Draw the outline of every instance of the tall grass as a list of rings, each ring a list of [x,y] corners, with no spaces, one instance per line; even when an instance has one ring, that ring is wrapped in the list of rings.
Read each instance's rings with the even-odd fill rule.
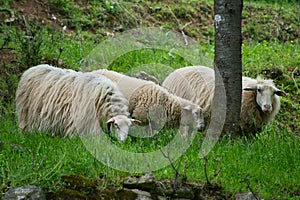
[[[15,114],[15,110],[13,97],[20,74],[32,64],[37,64],[41,62],[52,62],[56,65],[79,70],[85,58],[98,42],[103,39],[103,30],[94,36],[79,27],[84,22],[87,28],[97,21],[89,21],[91,16],[83,16],[84,12],[72,2],[61,0],[51,1],[51,8],[55,9],[57,5],[63,5],[59,12],[75,15],[67,21],[79,29],[75,30],[69,29],[67,33],[57,24],[60,28],[50,27],[39,27],[34,23],[27,26],[28,31],[21,30],[10,25],[1,25],[3,33],[0,37],[0,47],[10,35],[9,44],[4,47],[13,48],[17,56],[16,61],[17,65],[9,64],[1,70],[1,74],[9,74],[9,77],[1,77],[0,85],[1,95],[0,105],[1,109],[0,124],[0,191],[4,192],[9,187],[15,187],[30,184],[34,184],[42,187],[47,191],[57,191],[62,185],[61,176],[68,174],[80,174],[95,180],[104,175],[108,179],[117,180],[130,174],[112,169],[98,161],[85,147],[79,137],[68,138],[50,137],[51,134],[38,132],[31,134],[19,130]],[[259,195],[267,199],[275,198],[280,199],[294,199],[299,198],[300,188],[300,161],[299,118],[300,114],[299,99],[299,90],[300,80],[299,76],[300,56],[299,40],[287,40],[283,42],[277,39],[265,40],[264,36],[258,34],[243,43],[243,75],[254,77],[258,75],[274,79],[277,86],[287,92],[288,96],[282,98],[282,107],[276,119],[269,125],[264,127],[261,133],[249,138],[239,138],[223,137],[216,145],[207,157],[206,164],[199,156],[199,151],[204,138],[203,133],[198,133],[189,149],[175,164],[179,166],[179,171],[186,175],[187,181],[204,182],[207,178],[213,183],[220,184],[229,193],[246,192],[251,188]],[[147,72],[157,76],[161,80],[173,69],[191,64],[183,58],[162,50],[144,50],[132,51],[116,59],[109,67],[117,71],[136,73],[131,70],[148,70]],[[173,132],[168,130],[162,130],[158,140],[129,138],[124,145],[117,144],[125,150],[134,152],[153,151],[169,142],[172,137]],[[253,2],[248,1],[244,3],[260,7],[272,6],[278,9],[278,4],[290,11],[296,0],[262,0]],[[174,176],[174,170],[169,166],[154,172],[160,180],[167,178],[171,180]],[[118,6],[109,0],[104,4],[93,1],[92,5],[103,6],[111,14],[121,14]],[[213,60],[213,44],[201,44],[209,59]],[[105,17],[103,13],[99,15],[99,7],[93,7],[92,16]],[[255,22],[252,27],[255,32],[259,26]],[[206,165],[208,177],[205,174],[204,165]],[[291,16],[295,18],[295,13],[291,11]],[[266,19],[272,18],[271,14]],[[4,6],[8,6],[7,0]]]
[[[219,141],[207,157],[206,170],[209,177],[205,177],[204,160],[199,158],[199,151],[204,137],[202,133],[198,133],[192,145],[182,157],[173,164],[178,166],[179,172],[184,174],[188,181],[203,182],[208,178],[210,182],[222,185],[227,193],[248,192],[250,188],[260,196],[266,198],[291,199],[297,196],[300,186],[299,182],[300,158],[300,144],[299,135],[293,133],[293,126],[298,127],[297,116],[299,116],[299,104],[296,104],[296,99],[287,97],[282,99],[282,108],[275,121],[268,125],[256,136],[245,138],[235,138],[225,137]],[[48,191],[52,190],[57,191],[62,185],[61,176],[68,174],[81,174],[93,179],[104,175],[108,179],[117,180],[121,177],[130,175],[129,173],[117,171],[108,167],[99,161],[87,150],[79,137],[69,138],[52,137],[47,133],[38,133],[32,134],[21,132],[18,128],[16,117],[12,114],[0,119],[0,141],[4,143],[0,147],[0,167],[1,187],[4,191],[7,186],[14,187],[30,184],[39,185]],[[257,74],[268,75],[261,73],[266,69],[272,70],[275,66],[284,72],[276,79],[279,87],[289,92],[292,97],[300,92],[294,90],[299,79],[296,75],[295,80],[292,79],[292,72],[289,67],[295,68],[299,60],[290,59],[289,54],[297,58],[300,52],[294,51],[296,47],[293,43],[287,44],[262,42],[264,43],[245,43],[243,47],[244,73],[254,78]],[[137,51],[126,54],[111,65],[116,67],[115,70],[124,71],[130,71],[130,66],[143,65],[149,63],[163,63],[152,69],[157,73],[167,65],[177,68],[187,63],[179,57],[166,57],[167,52],[159,51],[155,54],[151,51]],[[115,144],[125,150],[135,152],[151,152],[168,143],[172,137],[172,132],[163,129],[160,133],[159,140],[141,139],[129,137],[125,145]],[[170,166],[154,172],[158,179],[173,179],[175,171]],[[213,49],[207,45],[206,49]],[[169,59],[161,59],[161,57]]]
[[[214,183],[221,184],[227,192],[249,191],[249,184],[242,181],[246,178],[249,179],[252,189],[258,194],[266,198],[288,198],[299,192],[300,185],[299,180],[300,176],[299,172],[300,168],[300,140],[286,129],[278,129],[274,123],[265,128],[262,133],[252,138],[229,139],[230,137],[224,138],[220,140],[208,156],[207,168],[209,179]],[[4,142],[0,149],[0,172],[2,189],[9,183],[11,187],[21,186],[27,184],[36,184],[48,190],[57,190],[61,184],[61,176],[68,174],[80,174],[91,178],[95,178],[104,175],[109,179],[130,175],[127,173],[117,171],[106,166],[99,161],[87,150],[78,137],[72,138],[64,138],[52,137],[46,133],[38,133],[32,134],[19,132],[15,121],[7,120],[1,120],[0,141]],[[181,160],[175,161],[175,165],[179,164],[179,169],[182,173],[186,167],[185,175],[189,181],[205,180],[204,167],[203,160],[199,158],[199,151],[203,137],[199,132],[193,143]],[[143,141],[128,139],[132,142],[126,142],[122,148],[135,151],[141,148],[141,144],[145,146],[142,150],[148,149],[147,151],[156,150],[157,146],[152,144],[152,140]],[[170,166],[154,172],[159,179],[172,179],[174,176],[174,171]],[[168,136],[166,135],[160,139],[168,141]]]
[[[291,199],[299,193],[300,165],[300,144],[299,135],[294,135],[291,123],[297,123],[297,116],[299,116],[299,105],[295,104],[297,100],[287,97],[276,120],[264,128],[262,132],[255,137],[235,139],[228,137],[221,139],[207,157],[207,171],[210,182],[222,185],[227,193],[248,192],[250,188],[260,196],[266,198]],[[65,138],[52,137],[46,133],[40,133],[30,134],[19,131],[15,116],[12,117],[2,117],[0,124],[0,141],[4,143],[0,147],[0,166],[1,188],[4,192],[8,186],[15,187],[30,184],[38,185],[49,191],[57,191],[62,185],[61,176],[68,174],[80,174],[95,179],[104,174],[107,179],[117,180],[121,177],[131,175],[128,173],[117,171],[106,166],[96,159],[85,147],[79,137]],[[265,69],[271,69],[275,66],[285,73],[279,83],[279,87],[291,91],[296,95],[298,91],[292,91],[296,83],[291,79],[292,73],[286,66],[296,66],[297,60],[289,59],[287,55],[299,56],[293,44],[265,43],[249,44],[244,44],[243,50],[244,54],[244,74],[254,77]],[[203,137],[202,133],[198,133],[191,146],[181,159],[174,163],[179,166],[179,171],[185,175],[188,181],[206,181],[206,176],[204,170],[204,160],[199,158],[199,151]],[[129,138],[122,148],[126,150],[135,152],[146,151],[155,151],[170,140],[170,134],[166,131],[161,131],[160,143],[150,140],[137,140],[133,138]],[[124,56],[126,62],[119,58],[116,70],[127,69],[130,63],[134,63],[141,58],[142,64],[153,62],[153,55],[143,52],[135,52],[134,56],[132,52]],[[154,172],[158,179],[174,179],[174,171],[170,166]],[[176,65],[181,60],[175,57]],[[73,42],[68,48],[72,49]]]

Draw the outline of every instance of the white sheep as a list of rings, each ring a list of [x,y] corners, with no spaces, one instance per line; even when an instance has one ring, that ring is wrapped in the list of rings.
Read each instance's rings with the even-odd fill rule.
[[[155,116],[152,118],[159,118],[160,119],[152,119],[154,120],[163,121],[165,118],[165,125],[171,127],[179,128],[184,137],[186,134],[191,132],[194,125],[200,130],[204,127],[204,122],[202,109],[197,105],[189,101],[171,94],[165,89],[151,81],[147,81],[124,75],[116,72],[103,69],[92,72],[94,73],[103,75],[109,78],[113,81],[117,83],[119,89],[128,100],[129,102],[129,111],[131,116],[141,121],[145,125],[149,124],[149,119],[151,120],[151,111]],[[160,118],[157,116],[160,115]]]
[[[264,80],[260,78],[254,79],[247,77],[243,77],[243,82],[242,103],[240,117],[240,126],[243,131],[250,131],[257,130],[261,128],[263,124],[267,124],[273,119],[280,109],[280,100],[279,96],[285,95],[285,93],[274,86],[273,80]],[[208,113],[211,111],[211,107],[214,94],[214,84],[215,80],[214,75],[214,70],[210,68],[202,66],[191,66],[178,69],[173,72],[166,78],[162,84],[162,86],[172,93],[186,99],[190,100],[203,108],[204,112]]]
[[[250,129],[255,127],[260,129],[263,124],[268,124],[272,120],[273,120],[280,109],[280,96],[285,96],[286,94],[285,92],[276,88],[272,80],[264,80],[259,77],[256,79],[252,79],[248,77],[243,77],[243,84],[242,103],[240,119],[240,124],[241,128],[245,130]]]
[[[45,131],[49,131],[53,134],[60,134],[64,136],[77,134],[82,135],[90,133],[95,133],[108,126],[110,131],[115,131],[118,138],[122,141],[126,139],[129,127],[138,121],[129,118],[128,106],[128,102],[118,90],[116,84],[104,76],[100,76],[90,73],[83,73],[54,67],[45,64],[33,67],[25,71],[20,79],[16,94],[16,107],[19,125],[20,129],[25,129],[32,133],[34,130]]]
[[[204,113],[210,111],[211,104],[214,94],[213,95],[214,87],[214,70],[210,68],[206,67],[200,67],[193,66],[189,67],[180,68],[174,71],[167,76],[161,85],[165,88],[171,93],[188,100],[192,101],[198,105],[202,108]]]

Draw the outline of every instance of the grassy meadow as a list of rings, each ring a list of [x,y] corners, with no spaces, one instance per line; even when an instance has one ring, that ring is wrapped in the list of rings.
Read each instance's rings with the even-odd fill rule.
[[[79,174],[94,180],[105,179],[96,186],[102,188],[110,186],[121,187],[122,178],[131,175],[139,175],[113,169],[100,162],[87,150],[80,137],[68,138],[53,137],[48,133],[38,132],[31,134],[19,130],[15,112],[14,97],[19,78],[23,71],[34,65],[45,63],[76,70],[86,70],[84,63],[87,56],[109,39],[117,36],[130,29],[146,27],[162,27],[177,32],[179,26],[184,26],[183,32],[198,44],[207,64],[214,59],[213,1],[183,0],[181,4],[165,1],[142,1],[134,0],[126,2],[104,1],[91,1],[41,0],[34,6],[30,0],[19,1],[5,0],[0,4],[2,8],[0,30],[0,145],[0,198],[9,188],[31,184],[38,185],[48,192],[57,191],[63,187],[62,176],[68,174]],[[204,184],[208,181],[213,184],[220,185],[228,196],[235,193],[253,191],[256,195],[265,199],[300,199],[300,105],[300,74],[300,28],[299,14],[300,7],[296,0],[244,1],[243,22],[243,75],[253,77],[260,76],[273,79],[277,87],[289,94],[281,99],[281,110],[274,120],[255,136],[235,138],[230,135],[221,138],[204,160],[199,157],[199,151],[205,136],[200,131],[195,137],[190,147],[182,157],[174,162],[182,180]],[[161,49],[139,49],[122,54],[106,67],[129,74],[140,70],[144,70],[162,80],[171,70],[192,64],[178,54]],[[151,152],[168,143],[174,134],[174,130],[161,130],[157,140],[129,137],[124,144],[114,143],[124,150],[135,152]],[[159,180],[173,179],[176,171],[169,166],[153,172]]]

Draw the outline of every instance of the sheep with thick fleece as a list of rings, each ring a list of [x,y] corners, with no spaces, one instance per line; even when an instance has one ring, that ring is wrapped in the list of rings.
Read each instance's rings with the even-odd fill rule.
[[[272,120],[273,120],[280,109],[280,96],[285,96],[286,94],[285,92],[280,90],[276,88],[272,80],[264,80],[259,77],[256,79],[252,79],[248,77],[243,77],[243,82],[242,80],[243,85],[242,102],[241,112],[240,123],[242,129],[246,129],[247,127],[251,128],[253,125],[258,128],[262,128],[262,124],[268,124]]]
[[[274,86],[273,80],[264,80],[260,78],[254,79],[247,77],[243,77],[242,81],[243,87],[240,118],[240,128],[245,131],[250,131],[261,128],[263,124],[267,124],[273,119],[280,109],[280,100],[279,96],[283,96],[285,93]],[[186,99],[190,100],[203,108],[204,112],[210,112],[214,93],[214,84],[215,80],[214,75],[214,70],[210,68],[202,66],[191,66],[178,69],[171,73],[163,82],[162,86],[172,93]]]
[[[43,130],[50,131],[54,134],[61,134],[65,136],[76,134],[80,135],[99,132],[103,128],[107,128],[104,120],[106,120],[107,125],[112,132],[114,126],[117,137],[122,141],[126,139],[129,127],[136,121],[132,119],[128,118],[129,114],[128,109],[128,101],[122,95],[117,88],[116,84],[109,79],[103,76],[99,76],[91,73],[84,73],[71,70],[57,68],[49,65],[44,64],[33,67],[24,72],[20,80],[16,93],[16,107],[19,125],[20,129],[25,129],[31,132],[35,130]]]
[[[103,75],[109,78],[113,81],[117,83],[119,89],[127,99],[129,102],[129,111],[131,116],[141,121],[145,124],[149,124],[149,113],[152,109],[156,110],[163,109],[165,116],[165,120],[166,125],[171,127],[182,128],[181,131],[184,136],[188,133],[186,129],[187,127],[190,133],[193,123],[200,131],[204,126],[204,122],[202,109],[197,105],[185,99],[176,96],[170,93],[165,89],[151,81],[147,81],[124,75],[120,73],[104,69],[100,69],[93,72],[94,73]],[[157,120],[164,120],[163,116],[162,119]],[[162,114],[161,112],[156,114]]]
[[[214,94],[213,95],[214,89],[214,70],[207,67],[202,67],[193,66],[187,67],[177,69],[167,76],[165,80],[163,81],[162,86],[167,89],[171,93],[183,98],[191,101],[198,105],[202,108],[204,113],[210,111],[211,104]]]

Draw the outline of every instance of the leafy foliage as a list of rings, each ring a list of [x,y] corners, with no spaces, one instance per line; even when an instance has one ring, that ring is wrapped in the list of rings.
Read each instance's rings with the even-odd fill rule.
[[[14,105],[14,96],[18,81],[23,71],[36,64],[47,63],[61,67],[79,70],[85,58],[93,48],[103,40],[125,30],[146,26],[160,26],[177,31],[180,27],[186,35],[198,40],[209,59],[213,59],[213,45],[214,37],[212,12],[213,8],[211,1],[184,1],[176,4],[169,1],[144,1],[134,0],[125,2],[105,1],[89,1],[39,0],[35,10],[45,11],[32,16],[29,8],[19,9],[36,1],[29,1],[24,4],[16,4],[21,1],[6,1],[1,4],[6,11],[0,13],[1,22],[0,29],[0,138],[0,191],[5,192],[8,188],[29,184],[36,184],[47,190],[57,190],[62,186],[61,177],[66,174],[79,174],[96,179],[102,176],[116,181],[129,174],[111,169],[97,160],[86,149],[79,138],[54,138],[45,133],[30,134],[21,132],[18,128]],[[267,198],[290,199],[299,197],[300,136],[299,111],[299,87],[300,83],[299,70],[300,63],[299,34],[299,19],[297,12],[296,0],[264,0],[260,1],[246,1],[243,13],[243,75],[254,77],[260,75],[266,78],[272,78],[277,86],[287,92],[289,96],[281,98],[282,107],[275,121],[265,127],[261,133],[251,138],[232,138],[228,136],[219,141],[207,158],[206,169],[210,182],[220,184],[229,192],[248,191],[248,185],[242,180],[248,180],[253,190],[261,196]],[[127,73],[132,68],[141,69],[155,63],[155,67],[149,71],[160,80],[172,69],[191,64],[179,56],[166,51],[143,49],[144,50],[130,52],[117,59],[108,68]],[[206,179],[204,171],[204,160],[199,158],[199,150],[204,137],[200,132],[194,140],[192,145],[182,157],[174,163],[178,168],[179,172],[185,174],[188,181],[195,182]],[[127,150],[139,152],[156,150],[170,141],[174,133],[170,130],[163,130],[156,140],[130,138],[124,145],[116,144]],[[154,172],[159,179],[173,178],[174,172],[171,166]],[[105,184],[97,187],[107,187]]]

